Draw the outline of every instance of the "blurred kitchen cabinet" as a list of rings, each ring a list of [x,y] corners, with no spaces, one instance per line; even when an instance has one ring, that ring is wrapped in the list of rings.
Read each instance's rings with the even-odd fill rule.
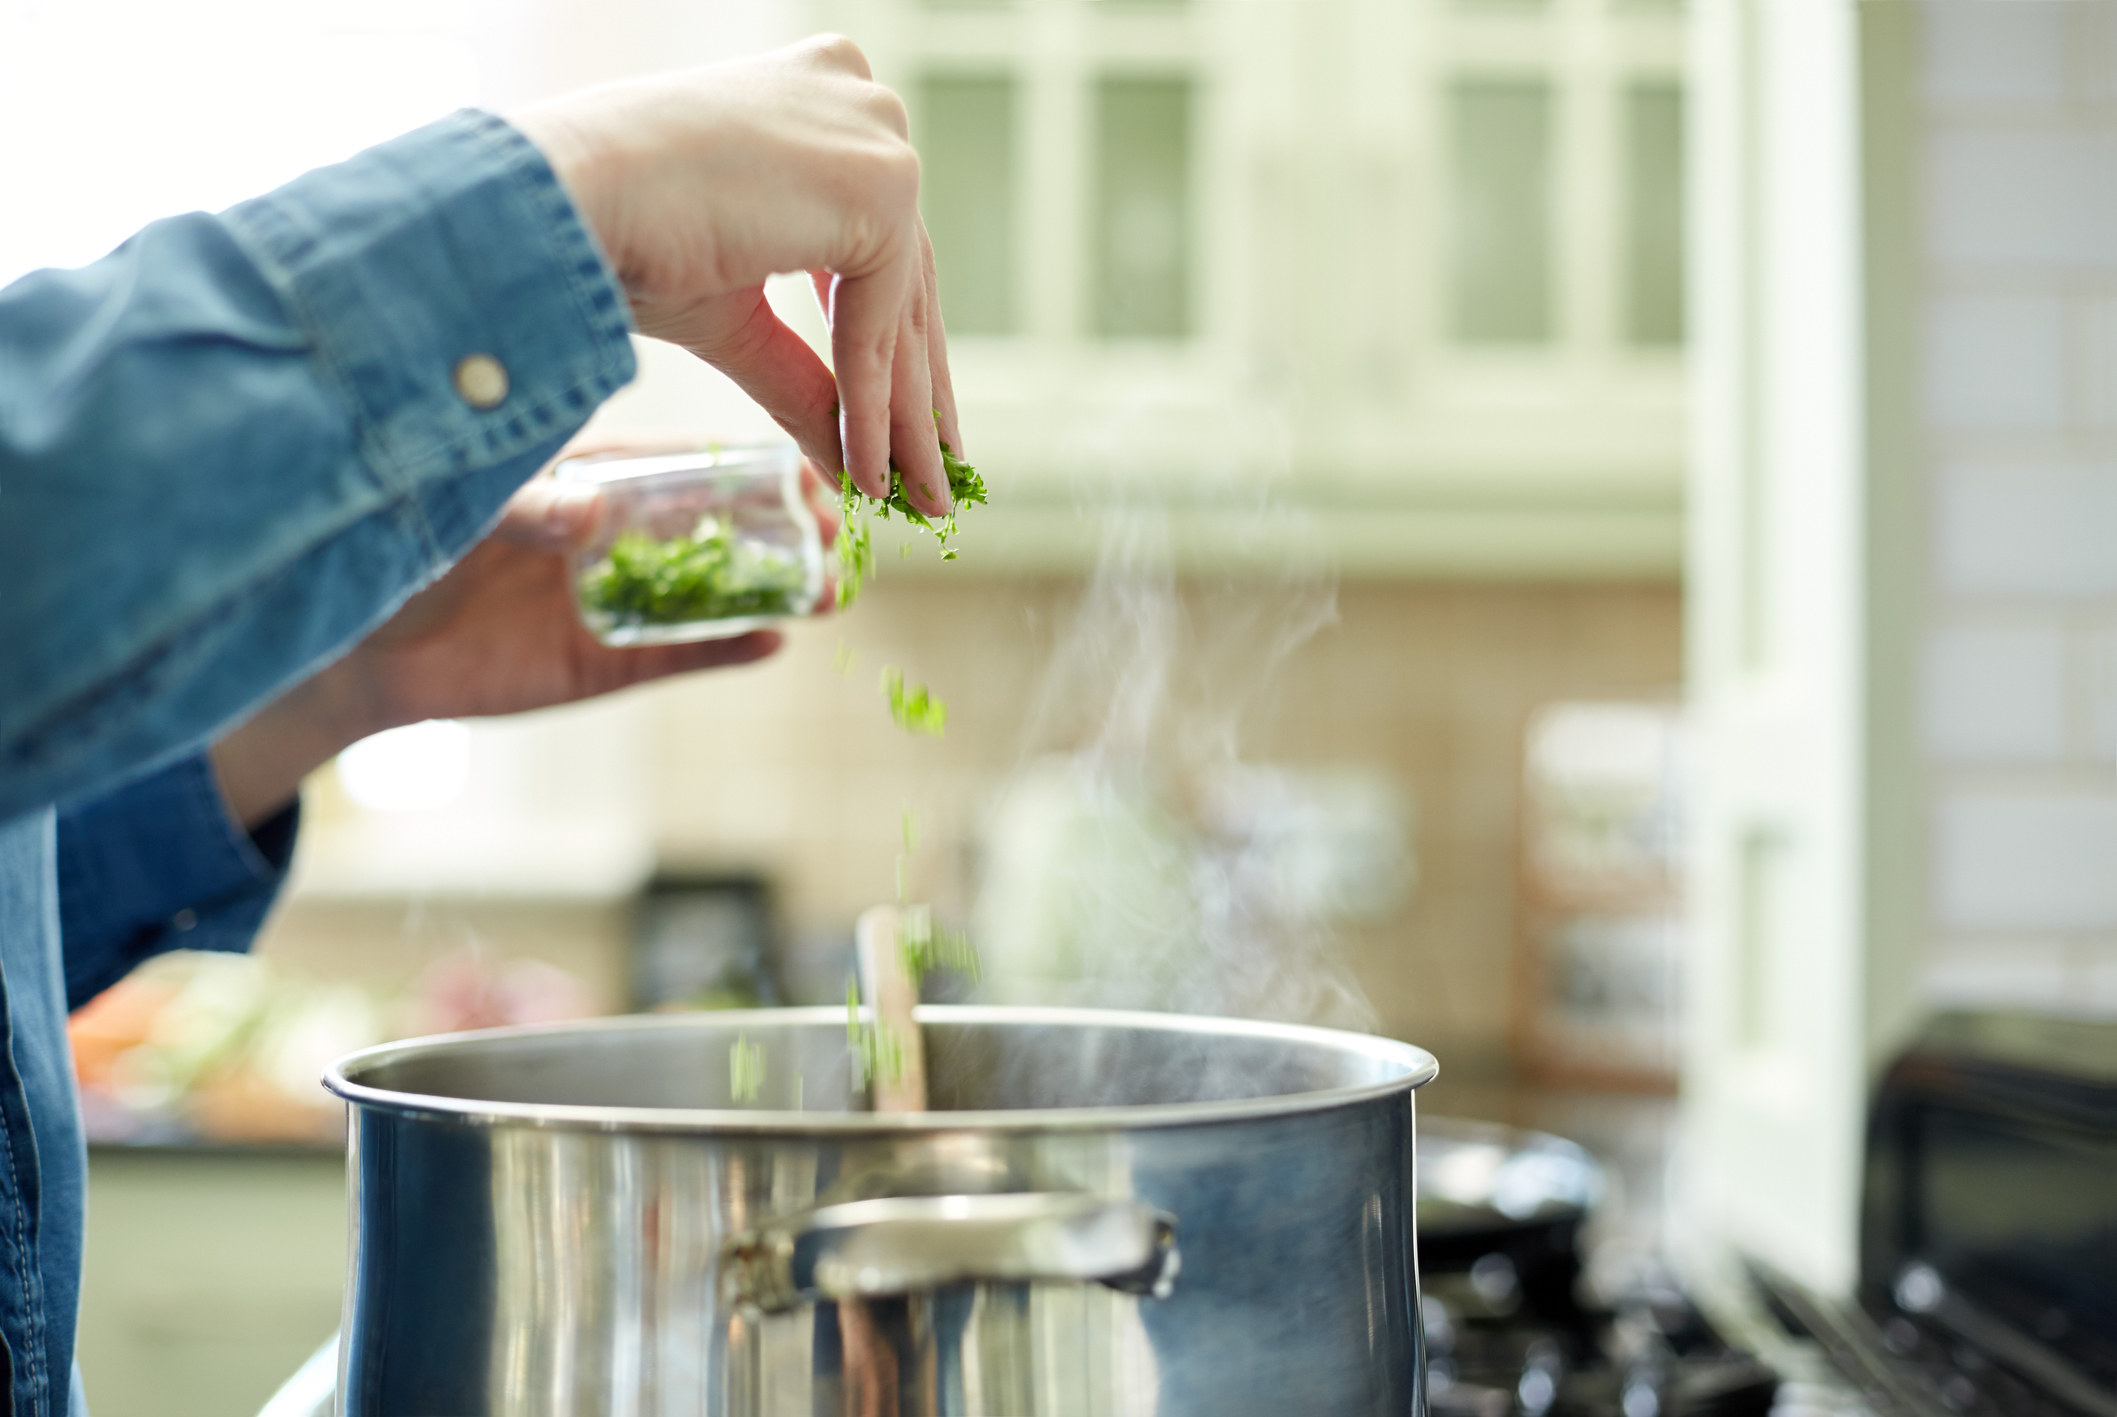
[[[1271,487],[1352,572],[1667,575],[1679,565],[1684,444],[1684,7],[1613,0],[1123,0],[815,0],[816,22],[851,33],[907,101],[924,165],[922,198],[940,272],[959,402],[979,460],[1006,471],[1006,496],[980,512],[980,542],[963,556],[1021,567],[1080,565],[1097,533],[1076,511],[1082,477],[1171,507],[1178,557],[1225,553],[1212,510],[1234,491]]]
[[[337,1151],[98,1147],[92,1153],[89,1176],[89,1225],[78,1348],[87,1390],[96,1417],[240,1417],[254,1412],[338,1325],[345,1259],[345,1161]]]
[[[1683,725],[1674,703],[1581,702],[1550,705],[1533,719],[1526,734],[1521,818],[1520,888],[1513,1035],[1516,1063],[1530,1080],[1547,1085],[1673,1091],[1681,1041]]]

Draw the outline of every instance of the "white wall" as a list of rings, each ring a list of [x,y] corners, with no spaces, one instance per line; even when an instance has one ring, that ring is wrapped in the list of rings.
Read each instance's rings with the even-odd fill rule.
[[[1930,0],[1924,9],[1919,62],[1922,202],[1918,459],[1931,518],[1921,707],[1927,816],[1928,993],[1935,1001],[2013,1004],[2117,1014],[2117,4],[2110,0]]]
[[[1690,673],[1700,748],[1690,1040],[1685,1066],[1688,1232],[1709,1264],[1733,1245],[1829,1290],[1852,1282],[1866,1101],[1873,1080],[1930,1007],[1955,1003],[2117,1013],[2117,0],[1706,0],[1697,8],[1698,433],[1691,488]]]

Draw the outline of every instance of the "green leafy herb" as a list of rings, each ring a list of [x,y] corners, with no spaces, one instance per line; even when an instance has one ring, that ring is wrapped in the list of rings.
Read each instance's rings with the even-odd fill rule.
[[[837,607],[842,609],[852,604],[874,573],[874,557],[870,519],[862,513],[862,496],[848,473],[840,471],[841,526],[836,541],[840,570],[836,593]]]
[[[901,834],[902,846],[895,860],[896,892],[897,900],[901,903],[905,900],[907,889],[907,871],[909,855],[916,849],[916,826],[914,816],[909,808],[903,808],[901,815]]]
[[[799,614],[807,575],[798,556],[789,551],[736,537],[726,524],[710,515],[701,519],[690,535],[658,540],[638,530],[619,535],[606,556],[581,573],[580,590],[583,606],[616,628],[683,624],[756,615]]]
[[[904,1066],[903,1042],[894,1031],[877,1023],[861,1021],[857,981],[849,978],[847,990],[847,1037],[852,1056],[855,1088],[865,1088],[871,1080],[895,1081],[902,1077]]]
[[[930,907],[916,906],[903,910],[898,941],[906,972],[916,985],[932,970],[946,968],[961,974],[974,982],[979,978],[979,963],[975,949],[964,932],[947,929],[934,924]]]
[[[935,926],[929,906],[907,907],[900,916],[898,944],[904,968],[915,988],[934,969],[953,969],[974,981],[980,976],[977,954],[964,933]],[[855,1088],[864,1088],[873,1080],[895,1081],[903,1075],[904,1043],[895,1031],[861,1019],[857,979],[847,978],[847,1038],[852,1057]]]
[[[935,534],[944,560],[957,560],[957,552],[947,543],[958,532],[957,517],[963,506],[987,503],[987,489],[976,468],[959,458],[944,439],[938,443],[951,498],[951,511],[936,520],[914,509],[904,490],[901,470],[892,465],[888,494],[879,500],[867,498],[853,483],[848,473],[840,473],[841,527],[837,544],[841,569],[837,595],[840,609],[852,603],[875,571],[869,512],[886,520],[895,514]]]
[[[751,1043],[745,1035],[739,1035],[731,1046],[729,1067],[732,1093],[735,1100],[741,1103],[753,1103],[759,1098],[765,1076],[765,1053],[762,1045]]]
[[[888,700],[892,717],[899,726],[907,731],[936,737],[944,735],[947,718],[947,704],[931,694],[925,686],[907,684],[900,669],[890,665],[882,673],[882,688]]]

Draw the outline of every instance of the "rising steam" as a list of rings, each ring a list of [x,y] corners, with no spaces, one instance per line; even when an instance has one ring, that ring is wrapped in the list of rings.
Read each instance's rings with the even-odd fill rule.
[[[1160,1009],[1369,1027],[1375,1017],[1338,953],[1328,914],[1288,876],[1284,837],[1300,788],[1287,774],[1243,762],[1243,724],[1276,687],[1293,651],[1336,621],[1336,578],[1301,519],[1250,483],[1246,497],[1220,490],[1184,527],[1206,526],[1201,546],[1173,548],[1165,509],[1097,500],[1102,552],[1092,580],[1062,630],[1024,729],[1023,760],[994,806],[973,929],[984,965],[988,996],[998,1001]]]

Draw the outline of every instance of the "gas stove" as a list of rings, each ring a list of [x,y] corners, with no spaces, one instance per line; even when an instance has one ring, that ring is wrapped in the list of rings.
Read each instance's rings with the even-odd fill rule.
[[[1430,1245],[1422,1175],[1421,1240],[1432,1417],[2044,1417],[2117,1417],[2117,1024],[1988,1014],[1942,1016],[1880,1080],[1871,1109],[1864,1178],[1860,1285],[1848,1300],[1821,1295],[1754,1260],[1690,1296],[1668,1282],[1638,1283],[1603,1305],[1583,1300],[1578,1217],[1542,1226],[1491,1222],[1480,1236],[1445,1228]],[[1445,1164],[1455,1140],[1445,1122],[1438,1143],[1432,1148]]]
[[[1780,1381],[1774,1369],[1725,1342],[1686,1298],[1672,1290],[1637,1294],[1612,1310],[1582,1309],[1558,1318],[1508,1309],[1507,1275],[1490,1267],[1483,1275],[1434,1276],[1422,1306],[1428,1345],[1429,1400],[1431,1417],[1677,1417],[1770,1417]]]
[[[1434,1417],[1666,1417],[1768,1417],[1779,1381],[1774,1369],[1727,1342],[1661,1271],[1641,1271],[1610,1301],[1598,1304],[1581,1281],[1589,1215],[1606,1201],[1602,1167],[1584,1149],[1549,1135],[1425,1116],[1418,1121],[1418,1264],[1427,1354],[1427,1399]]]
[[[1768,1417],[1779,1379],[1770,1367],[1726,1342],[1688,1299],[1663,1277],[1634,1278],[1613,1303],[1592,1302],[1581,1279],[1588,1215],[1603,1198],[1602,1168],[1579,1147],[1554,1137],[1438,1118],[1420,1119],[1419,1239],[1431,1417]]]

